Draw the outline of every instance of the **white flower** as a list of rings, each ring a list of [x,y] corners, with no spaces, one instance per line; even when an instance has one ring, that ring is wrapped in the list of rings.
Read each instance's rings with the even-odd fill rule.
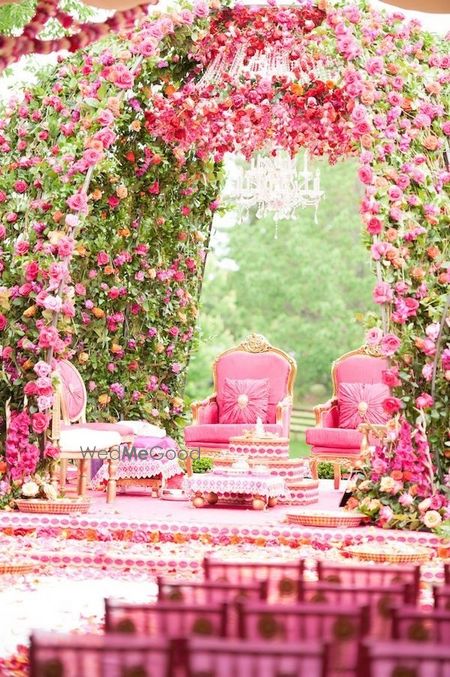
[[[36,482],[32,481],[28,481],[22,485],[22,490],[21,488],[22,495],[28,498],[32,498],[36,496],[39,492],[39,487]]]
[[[366,491],[370,490],[372,484],[370,480],[364,480],[358,485],[358,489],[362,491]]]
[[[42,488],[47,499],[52,500],[56,500],[58,496],[58,493],[56,489],[53,485],[49,484],[44,484]]]
[[[389,492],[393,490],[395,486],[395,480],[388,476],[382,478],[380,484],[380,490],[383,492]]]
[[[423,500],[418,504],[418,508],[420,512],[425,512],[429,508],[431,504],[431,499],[429,498],[427,498]]]
[[[429,510],[423,515],[422,520],[427,528],[432,529],[438,526],[442,522],[442,518],[439,512],[435,510]]]

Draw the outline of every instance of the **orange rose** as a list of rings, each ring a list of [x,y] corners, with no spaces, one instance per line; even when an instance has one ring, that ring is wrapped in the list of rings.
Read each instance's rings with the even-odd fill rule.
[[[111,347],[111,351],[113,354],[120,353],[122,350],[122,346],[121,348],[120,344],[113,343]]]
[[[101,199],[102,197],[102,191],[99,189],[95,189],[91,194],[92,199],[95,201],[97,201]]]
[[[107,275],[112,275],[114,272],[114,268],[110,265],[108,265],[104,267],[104,274]]]
[[[36,313],[36,306],[34,305],[26,309],[23,313],[23,317],[28,318],[34,317]]]
[[[130,230],[127,228],[122,228],[124,229],[119,229],[118,234],[119,236],[124,237],[129,237],[131,234]]]
[[[80,244],[76,246],[76,251],[78,255],[83,257],[87,255],[87,250],[85,246]]]
[[[411,269],[410,273],[411,277],[415,279],[420,281],[421,279],[422,281],[425,276],[425,271],[421,268],[416,266]]]
[[[393,470],[390,474],[391,478],[392,478],[397,481],[401,481],[403,478],[403,472],[399,470]]]
[[[304,88],[301,84],[297,83],[292,83],[290,87],[290,91],[295,95],[298,96],[302,96],[304,93]]]
[[[104,317],[105,315],[104,311],[101,309],[97,307],[94,307],[92,310],[93,315],[98,319],[100,319]]]
[[[88,362],[89,358],[89,354],[86,352],[81,352],[78,356],[78,362],[81,364],[85,364]]]
[[[63,218],[64,214],[59,210],[58,210],[54,212],[52,216],[54,221],[57,223]]]
[[[111,398],[107,393],[103,393],[105,394],[101,394],[98,398],[98,401],[100,405],[101,406],[105,406],[110,403]]]
[[[177,91],[175,86],[171,84],[170,84],[165,87],[164,91],[167,97],[169,97],[171,96]]]
[[[5,461],[0,461],[0,473],[3,474],[7,469],[7,465]]]
[[[432,151],[436,150],[439,146],[439,140],[436,136],[432,135],[429,135],[423,140],[422,144],[426,149]]]

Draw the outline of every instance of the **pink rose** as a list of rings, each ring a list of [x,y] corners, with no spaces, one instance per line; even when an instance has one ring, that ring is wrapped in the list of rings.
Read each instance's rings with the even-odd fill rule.
[[[382,338],[383,334],[381,329],[376,327],[374,327],[369,330],[366,334],[365,339],[366,344],[371,346],[378,345],[380,342]]]
[[[44,457],[47,458],[56,459],[59,457],[59,453],[60,453],[58,448],[49,444],[45,446],[44,453]]]
[[[393,367],[390,369],[384,370],[382,373],[382,380],[384,384],[391,388],[399,386],[401,383],[398,373],[398,367]]]
[[[380,282],[376,284],[376,285],[373,291],[373,298],[375,302],[379,304],[383,304],[390,303],[393,299],[393,292],[389,284],[385,282]]]
[[[15,245],[15,251],[18,256],[24,255],[28,253],[30,246],[29,242],[26,240],[19,240]]]
[[[50,326],[48,327],[43,327],[40,332],[39,339],[39,346],[43,348],[48,348],[55,347],[58,343],[59,339],[59,335],[58,330],[54,327]]]
[[[38,395],[39,394],[39,390],[35,381],[31,381],[27,382],[24,388],[24,394],[29,397],[33,397]]]
[[[404,493],[400,495],[399,500],[400,505],[404,507],[409,507],[413,504],[414,500],[413,496],[410,496],[412,495],[408,493]]]
[[[75,243],[73,238],[65,236],[62,236],[58,242],[58,255],[63,258],[70,257],[73,251]]]
[[[31,423],[33,430],[36,434],[42,434],[48,427],[50,421],[50,417],[46,414],[42,413],[34,413],[31,418]]]
[[[4,315],[0,313],[0,331],[2,331],[6,328],[7,324],[7,319]]]
[[[25,180],[17,180],[14,185],[15,192],[22,193],[26,192],[28,185]]]
[[[358,175],[360,180],[363,184],[368,185],[373,184],[374,178],[373,172],[369,165],[363,165],[363,166],[359,168]]]
[[[101,153],[95,149],[89,148],[84,151],[83,156],[84,161],[85,161],[88,166],[93,166],[97,164],[101,159],[102,157],[102,153]]]
[[[25,277],[26,281],[30,282],[34,281],[37,277],[39,272],[39,267],[38,262],[34,261],[27,264],[27,265],[25,269]]]
[[[417,397],[415,401],[416,407],[419,409],[431,408],[434,404],[434,400],[432,396],[426,393],[423,393]]]
[[[5,192],[1,190],[0,191],[0,203],[2,203],[6,201],[7,200],[7,196]]]
[[[393,415],[402,409],[402,404],[401,400],[395,397],[388,397],[383,402],[383,408],[389,415]]]
[[[172,364],[171,369],[173,373],[178,374],[180,373],[182,369],[182,365],[179,363],[176,362]]]
[[[148,189],[148,193],[156,195],[159,194],[160,190],[159,182],[157,181],[155,181]]]
[[[108,128],[105,128],[95,133],[94,140],[98,140],[102,143],[104,148],[109,148],[114,142],[116,138],[116,134]]]
[[[0,240],[4,239],[6,236],[6,227],[2,224],[0,224]]]
[[[379,513],[379,517],[382,521],[389,522],[392,518],[394,514],[392,510],[389,506],[384,505],[380,510]]]
[[[75,211],[82,212],[80,213],[86,214],[88,210],[87,197],[86,192],[80,191],[68,198],[67,203],[70,208]]]
[[[120,200],[117,196],[113,195],[108,198],[108,203],[111,208],[115,208],[120,204]]]
[[[376,217],[371,217],[367,224],[366,228],[368,233],[372,235],[376,235],[381,233],[382,231],[383,225],[381,221],[381,220]]]
[[[34,367],[33,369],[34,371],[38,376],[39,377],[43,378],[48,377],[51,372],[51,368],[49,364],[48,363],[41,360],[41,361],[37,362]]]
[[[392,356],[399,348],[401,344],[401,340],[393,334],[387,334],[382,338],[380,346],[383,355],[388,356]]]
[[[108,254],[104,251],[100,251],[97,256],[97,261],[98,265],[105,265],[109,263],[110,258]]]
[[[442,125],[442,130],[445,135],[450,136],[450,120],[445,122]]]
[[[106,109],[99,112],[97,119],[100,124],[106,126],[110,125],[114,122],[114,118],[113,113],[108,109]]]

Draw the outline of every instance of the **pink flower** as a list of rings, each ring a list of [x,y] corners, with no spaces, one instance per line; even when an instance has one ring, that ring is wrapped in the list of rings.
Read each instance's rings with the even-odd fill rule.
[[[84,151],[83,156],[84,161],[85,161],[88,166],[94,166],[100,161],[102,157],[102,153],[94,149],[90,148],[89,148]]]
[[[440,323],[439,325],[438,321],[427,326],[425,330],[427,337],[434,341],[436,341],[439,335],[440,331]]]
[[[29,242],[26,240],[19,240],[15,245],[15,251],[18,256],[24,255],[28,253],[30,246]]]
[[[182,365],[180,363],[176,362],[172,364],[171,369],[173,373],[178,374],[180,373],[182,369]]]
[[[80,213],[86,214],[88,210],[87,197],[86,192],[80,191],[68,198],[67,203],[70,208],[75,211],[82,212]]]
[[[25,193],[28,188],[28,184],[23,180],[17,180],[14,185],[14,188],[16,192],[21,193]]]
[[[37,434],[42,434],[48,427],[50,421],[50,417],[46,414],[42,413],[36,413],[31,416],[31,423],[33,431]]]
[[[381,233],[383,228],[383,226],[382,222],[379,218],[375,217],[371,217],[367,224],[366,228],[368,233],[372,235],[376,235]]]
[[[57,328],[52,326],[48,326],[41,329],[39,337],[39,346],[42,348],[51,348],[56,346],[59,340],[59,334]]]
[[[388,283],[384,282],[378,282],[373,291],[373,298],[375,302],[379,304],[383,304],[390,303],[393,299],[393,293],[392,289]]]
[[[180,18],[181,22],[187,25],[191,25],[192,24],[194,20],[194,16],[192,12],[187,9],[183,9],[180,14]]]
[[[120,200],[116,195],[112,195],[108,197],[108,203],[111,208],[115,208],[120,204]]]
[[[0,313],[0,331],[4,331],[7,325],[7,319],[4,315]]]
[[[33,397],[38,395],[39,394],[39,390],[35,381],[30,381],[25,384],[24,390],[24,394],[29,397]]]
[[[391,388],[399,386],[401,383],[398,373],[398,367],[393,367],[383,371],[382,374],[382,380],[384,384]]]
[[[40,377],[43,378],[48,377],[51,372],[51,368],[49,364],[48,363],[43,361],[38,361],[35,365],[33,369],[36,374]]]
[[[391,356],[400,348],[401,342],[399,338],[393,334],[387,334],[382,338],[380,346],[382,353],[386,356]]]
[[[389,522],[392,518],[394,514],[392,510],[389,506],[384,505],[380,510],[379,513],[379,517],[382,521],[387,522]]]
[[[419,409],[431,408],[434,404],[434,400],[432,396],[426,393],[420,393],[422,394],[418,396],[415,401],[416,407]]]
[[[189,207],[188,206],[184,206],[181,208],[181,212],[183,216],[187,216],[189,215],[191,211]]]
[[[383,402],[383,408],[389,415],[393,415],[402,409],[402,404],[401,400],[395,397],[388,397]]]
[[[108,254],[104,251],[100,251],[97,256],[97,261],[98,265],[105,265],[109,263],[110,258]]]
[[[73,251],[75,243],[73,238],[65,236],[62,236],[58,242],[58,255],[63,258],[70,257]]]
[[[450,120],[445,122],[442,125],[442,130],[445,135],[450,136]]]
[[[196,17],[201,18],[206,18],[209,14],[209,8],[207,3],[202,0],[200,0],[194,4],[194,13]]]
[[[160,190],[159,182],[157,181],[155,181],[148,189],[148,193],[151,194],[155,195],[159,194]]]
[[[368,185],[373,184],[374,180],[374,177],[372,169],[367,165],[363,165],[363,166],[359,168],[358,175],[360,180],[363,184]]]
[[[399,498],[399,504],[403,506],[404,507],[410,507],[414,502],[414,498],[409,493],[405,492],[406,493],[401,494]]]
[[[66,225],[70,228],[75,228],[78,226],[79,222],[79,218],[77,215],[73,214],[67,214],[65,217],[65,221]]]
[[[369,345],[374,346],[379,344],[382,338],[383,334],[381,329],[376,327],[372,327],[366,334],[365,339],[366,344]]]

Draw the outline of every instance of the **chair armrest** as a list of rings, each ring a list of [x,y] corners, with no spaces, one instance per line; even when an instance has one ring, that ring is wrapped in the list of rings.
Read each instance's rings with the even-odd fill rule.
[[[286,397],[276,405],[276,424],[281,424],[283,429],[283,437],[289,438],[290,434],[290,423],[292,408],[293,404],[291,395]]]
[[[338,409],[338,402],[337,397],[333,397],[325,403],[317,405],[313,409],[316,420],[316,427],[337,427],[337,420],[336,420]]]
[[[193,420],[192,425],[218,423],[218,407],[216,399],[216,394],[214,394],[200,402],[194,402],[191,404],[192,416]]]
[[[369,451],[369,447],[374,440],[373,439],[374,438],[382,442],[388,434],[389,430],[389,426],[380,424],[361,423],[358,427],[358,431],[362,433],[361,450],[361,454],[368,457]],[[370,438],[372,437],[372,441]]]

